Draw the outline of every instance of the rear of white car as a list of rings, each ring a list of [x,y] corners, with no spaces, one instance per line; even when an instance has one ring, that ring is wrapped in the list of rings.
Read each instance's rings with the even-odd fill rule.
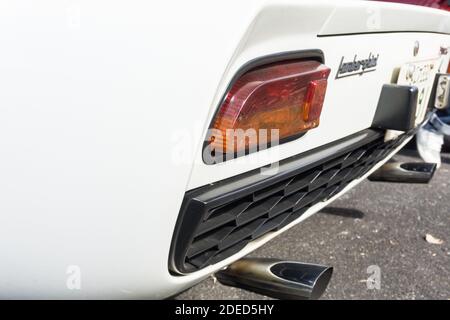
[[[407,142],[427,116],[435,75],[447,72],[450,42],[450,14],[436,9],[368,1],[131,1],[24,1],[2,1],[0,13],[0,230],[0,297],[8,298],[164,298],[178,293],[232,263],[322,208],[376,170]],[[205,161],[204,152],[208,134],[229,91],[240,77],[256,69],[291,62],[313,61],[329,69],[319,125],[267,149],[215,163]],[[388,109],[389,90],[401,90],[415,111],[412,126],[389,127],[381,114]],[[315,199],[307,203],[300,199],[289,207],[290,213],[277,220],[272,208],[298,192]],[[238,216],[274,196],[276,203],[249,219],[237,220]],[[321,186],[314,178],[291,193],[286,190],[312,171],[325,182]],[[225,212],[229,221],[202,226],[214,212]],[[325,193],[312,197],[314,181]],[[239,205],[246,207],[237,213],[229,209]],[[221,237],[206,237],[215,231],[222,231]],[[275,172],[260,171],[269,165]],[[209,244],[199,248],[199,239]]]

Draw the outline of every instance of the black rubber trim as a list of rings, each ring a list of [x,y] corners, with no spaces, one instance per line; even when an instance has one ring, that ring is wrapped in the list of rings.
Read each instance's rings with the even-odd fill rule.
[[[433,31],[420,31],[407,30],[403,31],[379,31],[361,32],[347,33],[327,34],[318,34],[317,37],[326,37],[347,36],[364,35],[377,34],[384,34],[411,33],[423,33],[436,34],[449,35],[450,33],[441,32]]]
[[[325,57],[323,51],[319,49],[307,49],[309,50],[290,51],[268,55],[256,58],[242,65],[233,77],[227,87],[212,117],[208,128],[211,128],[214,120],[219,112],[220,107],[223,103],[228,93],[239,78],[246,73],[256,68],[280,62],[286,62],[296,60],[315,60],[325,65]],[[303,132],[295,136],[280,140],[279,144],[286,143],[298,139],[307,133]],[[213,164],[207,162],[203,156],[203,152],[208,145],[208,143],[205,139],[202,149],[202,160],[207,165],[214,165],[214,164],[226,161],[227,160],[220,161]],[[246,150],[244,154],[248,155],[248,150]]]
[[[382,88],[375,115],[373,121],[372,127],[389,130],[395,130],[408,132],[415,127],[415,122],[418,94],[418,89],[414,86],[407,86],[392,84],[385,84]]]
[[[224,94],[219,107],[222,103],[227,93],[238,79],[244,74],[253,69],[275,63],[281,62],[285,62],[295,60],[315,60],[324,64],[325,64],[325,59],[323,51],[319,49],[309,49],[307,50],[291,51],[278,53],[259,57],[249,61],[239,68],[239,69],[233,77],[229,84],[225,93]]]

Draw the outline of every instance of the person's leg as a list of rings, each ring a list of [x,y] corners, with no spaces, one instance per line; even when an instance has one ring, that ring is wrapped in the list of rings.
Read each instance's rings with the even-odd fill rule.
[[[440,120],[445,123],[450,125],[450,115],[446,116],[444,116],[440,117]]]
[[[441,155],[440,155],[443,143],[444,143],[444,135],[436,130],[433,126],[427,124],[427,125],[419,129],[416,135],[416,139],[417,149],[422,159],[426,162],[432,163],[436,163],[439,169],[441,162]]]

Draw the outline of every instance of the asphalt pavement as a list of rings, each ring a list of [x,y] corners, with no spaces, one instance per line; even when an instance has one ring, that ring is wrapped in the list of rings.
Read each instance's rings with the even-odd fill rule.
[[[450,299],[450,154],[442,154],[443,164],[430,184],[423,185],[371,182],[366,180],[318,213],[279,236],[251,254],[251,256],[281,258],[334,266],[334,273],[329,286],[322,299]],[[180,295],[176,299],[267,299],[266,297],[235,288],[224,286],[210,278]],[[407,150],[395,157],[400,160],[420,161],[415,151]],[[379,290],[370,285],[369,278],[373,274],[374,266],[380,270]],[[429,243],[425,239],[427,233],[433,237],[438,244]]]

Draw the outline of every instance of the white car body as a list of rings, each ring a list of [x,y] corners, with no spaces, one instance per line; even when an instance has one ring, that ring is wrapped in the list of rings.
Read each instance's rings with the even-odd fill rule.
[[[0,261],[0,298],[166,298],[188,288],[260,246],[293,225],[254,241],[236,255],[191,274],[175,275],[169,271],[169,251],[184,192],[246,172],[315,148],[370,127],[383,84],[390,83],[393,71],[408,62],[437,58],[442,60],[442,72],[446,72],[449,56],[438,51],[450,46],[450,14],[436,9],[368,1],[264,0],[242,1],[120,1],[80,0],[59,1],[5,0],[0,3]],[[320,126],[301,138],[270,149],[216,165],[206,165],[202,160],[202,146],[209,124],[233,76],[247,62],[267,55],[309,49],[323,50],[326,64],[331,70]],[[365,57],[370,53],[379,54],[376,72],[340,79],[334,79],[342,58]],[[335,198],[314,206],[294,224],[316,212]],[[417,57],[413,54],[415,42],[421,43]],[[359,183],[360,179],[351,183],[344,192]]]

